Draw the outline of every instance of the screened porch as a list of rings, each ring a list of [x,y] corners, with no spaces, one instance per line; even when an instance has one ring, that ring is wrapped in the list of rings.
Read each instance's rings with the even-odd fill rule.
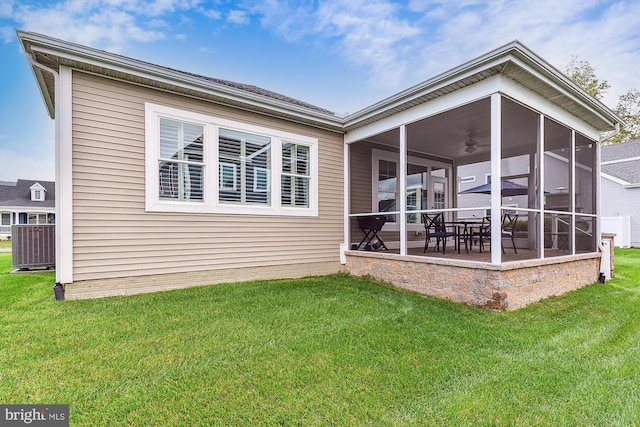
[[[494,93],[437,113],[412,120],[348,144],[348,248],[354,250],[437,258],[468,260],[496,264],[532,259],[539,259],[598,252],[597,194],[598,182],[598,147],[596,139],[586,136],[567,122],[541,113],[501,93]],[[367,230],[360,229],[364,219],[372,216],[384,217],[384,223],[370,242],[362,241]],[[439,215],[445,234],[435,234],[428,221]]]

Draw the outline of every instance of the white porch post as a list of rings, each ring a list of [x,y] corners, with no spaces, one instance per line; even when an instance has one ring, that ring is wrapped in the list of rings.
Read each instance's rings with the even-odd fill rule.
[[[539,155],[539,188],[536,196],[539,198],[538,214],[539,218],[539,224],[537,228],[537,250],[539,258],[544,258],[544,207],[545,201],[544,197],[545,181],[545,146],[544,142],[545,136],[545,116],[541,113],[539,116],[538,131],[538,139],[537,148]]]
[[[577,236],[575,227],[576,225],[576,216],[575,218],[576,207],[575,203],[576,199],[576,152],[575,148],[576,136],[576,132],[573,128],[571,131],[570,154],[570,189],[569,193],[570,197],[569,204],[570,220],[569,233],[571,255],[575,254],[576,242],[576,238]]]
[[[501,264],[501,200],[501,96],[498,92],[491,95],[491,226],[491,264]]]
[[[595,144],[596,152],[596,158],[595,185],[594,184],[595,195],[596,220],[595,229],[595,242],[596,246],[595,250],[598,251],[598,247],[602,241],[601,220],[601,178],[601,142],[599,141]],[[616,131],[620,130],[616,125]]]
[[[406,125],[400,125],[399,132],[400,169],[399,178],[400,182],[399,189],[400,227],[400,255],[407,255],[407,244],[406,203],[407,159]]]
[[[351,245],[350,238],[350,220],[349,216],[350,212],[350,144],[344,143],[343,177],[344,181],[343,186],[344,226],[343,224],[344,232],[344,242],[340,251],[340,260],[342,264],[346,264],[345,250],[349,250]]]

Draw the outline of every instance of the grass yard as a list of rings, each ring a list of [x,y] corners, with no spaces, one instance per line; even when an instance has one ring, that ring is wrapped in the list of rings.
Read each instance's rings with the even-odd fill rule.
[[[12,245],[12,243],[10,239],[8,239],[0,238],[0,249],[11,249]]]
[[[10,275],[10,254],[0,254],[0,403],[70,403],[71,426],[270,425],[508,425],[513,426],[552,425],[607,426],[640,424],[640,250],[616,250],[616,278],[511,313],[492,312],[412,294],[370,281],[341,275],[310,279],[221,285],[138,296],[84,301],[53,301],[54,273]]]

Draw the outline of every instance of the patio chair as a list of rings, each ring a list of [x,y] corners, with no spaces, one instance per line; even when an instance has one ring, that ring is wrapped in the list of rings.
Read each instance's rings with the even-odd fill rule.
[[[381,248],[388,250],[383,240],[377,233],[380,232],[386,221],[386,217],[383,215],[372,215],[370,216],[362,216],[356,217],[358,226],[364,234],[364,236],[360,243],[354,248],[357,250],[363,249],[369,251],[374,250],[378,250]]]
[[[479,226],[478,231],[472,232],[471,237],[475,245],[476,241],[479,246],[479,253],[484,249],[484,241],[490,241],[491,237],[491,220],[490,216],[483,216],[482,222]]]
[[[431,238],[436,238],[436,246],[434,247],[434,251],[439,251],[440,245],[442,242],[442,251],[443,255],[446,254],[446,245],[448,237],[453,237],[455,243],[457,235],[456,231],[449,231],[446,226],[443,213],[439,213],[434,215],[430,215],[426,213],[422,213],[422,220],[425,227],[425,243],[424,252],[426,253]]]
[[[518,217],[518,214],[511,214],[505,213],[502,219],[502,223],[501,236],[504,239],[510,239],[515,253],[517,254],[517,251],[514,238],[515,236],[515,229]],[[504,245],[503,247],[503,254],[504,252]]]

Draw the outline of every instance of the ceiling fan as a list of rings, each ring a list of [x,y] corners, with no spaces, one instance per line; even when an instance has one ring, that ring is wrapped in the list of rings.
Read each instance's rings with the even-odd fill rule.
[[[470,154],[474,153],[477,149],[479,147],[483,147],[487,145],[483,144],[480,144],[475,140],[470,137],[464,143],[464,151],[469,154]]]

